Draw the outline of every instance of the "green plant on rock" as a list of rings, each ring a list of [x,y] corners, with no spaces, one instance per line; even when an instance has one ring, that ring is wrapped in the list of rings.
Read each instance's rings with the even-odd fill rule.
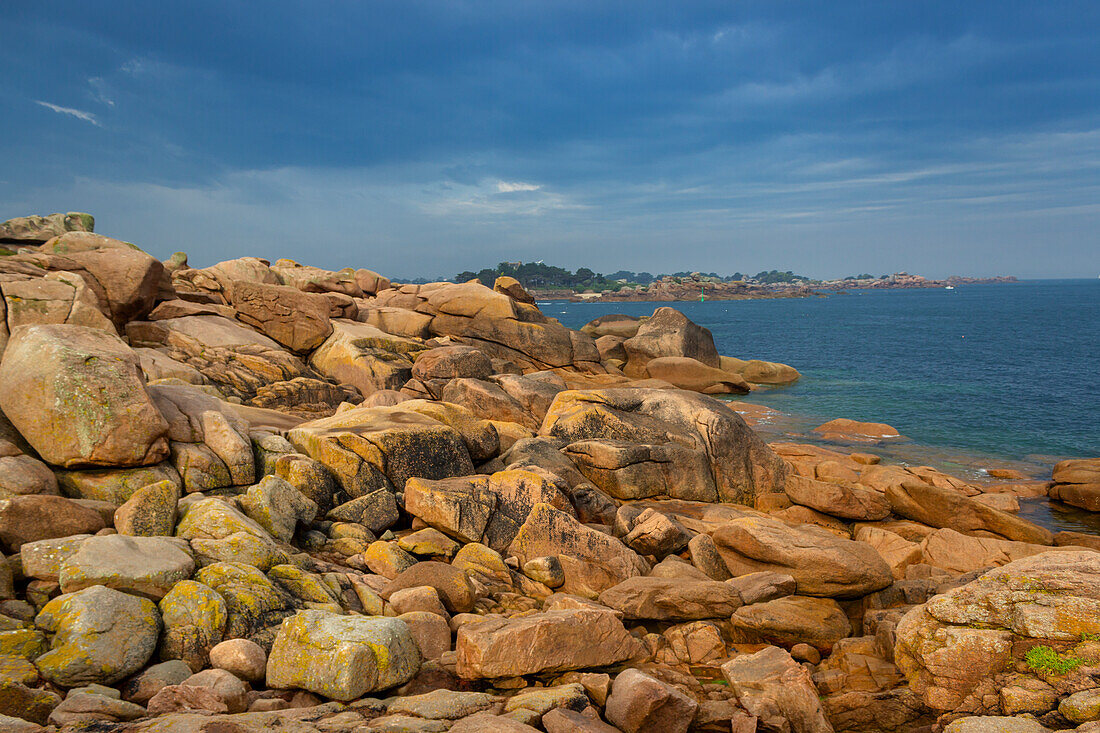
[[[1100,633],[1090,632],[1085,633],[1081,634],[1081,640],[1083,641],[1100,642]]]
[[[1026,652],[1025,661],[1031,670],[1048,674],[1066,674],[1085,664],[1085,660],[1074,656],[1062,655],[1049,646],[1036,646]]]

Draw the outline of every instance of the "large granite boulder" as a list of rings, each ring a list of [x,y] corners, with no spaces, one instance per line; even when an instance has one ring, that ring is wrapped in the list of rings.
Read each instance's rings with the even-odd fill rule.
[[[71,593],[93,586],[100,585],[158,601],[180,581],[188,579],[196,567],[186,541],[165,537],[129,537],[122,535],[94,536],[81,543],[79,549],[61,564],[59,578],[62,593]]]
[[[342,616],[322,611],[305,610],[285,620],[279,630],[268,658],[266,677],[268,686],[275,688],[299,688],[337,700],[346,701],[358,698],[367,693],[389,689],[405,683],[416,674],[420,666],[420,652],[407,626],[400,619],[386,617]]]
[[[281,541],[288,542],[292,539],[299,524],[308,526],[318,515],[318,505],[284,480],[276,476],[270,475],[264,477],[259,484],[250,487],[240,501],[243,511],[272,535]]]
[[[286,438],[299,450],[323,464],[335,475],[340,485],[349,496],[358,497],[382,488],[399,492],[410,477],[435,479],[473,474],[473,463],[461,434],[447,424],[409,409],[407,402],[391,407],[361,407],[347,410],[330,417],[304,423],[289,431]]]
[[[698,708],[698,702],[674,686],[661,681],[636,669],[628,669],[617,675],[612,686],[611,693],[607,700],[605,713],[608,720],[625,733],[644,733],[648,731],[661,731],[667,733],[687,733]]]
[[[494,372],[491,360],[480,350],[467,346],[456,345],[432,348],[417,356],[411,375],[422,382],[441,380],[446,381],[458,378],[487,379]]]
[[[100,513],[73,500],[58,496],[40,495],[27,495],[0,500],[0,544],[6,552],[18,552],[24,544],[49,539],[97,532],[105,527],[105,523]]]
[[[644,574],[648,569],[647,563],[638,554],[614,537],[586,526],[569,514],[544,503],[534,506],[507,551],[518,558],[521,564],[540,557],[557,556],[564,572],[563,592],[594,598],[602,591],[635,576]]]
[[[612,467],[621,464],[630,476],[637,476],[634,451],[647,451],[650,457],[651,467],[667,477],[667,495],[689,493],[687,499],[753,504],[757,494],[782,492],[788,468],[728,406],[710,397],[679,390],[640,389],[606,389],[602,390],[569,390],[558,394],[546,415],[539,433],[574,443],[581,441],[613,441],[608,448],[591,459],[576,458],[582,473],[590,466],[588,478],[602,480],[609,486],[630,484],[626,480],[615,482],[601,478],[601,464]],[[645,446],[657,446],[657,460],[653,461],[654,450]],[[629,448],[621,443],[637,444],[641,448]],[[685,485],[698,487],[691,491],[681,490]],[[587,456],[591,451],[576,451]]]
[[[338,318],[332,322],[332,334],[310,355],[310,365],[319,372],[341,383],[353,385],[365,396],[380,390],[396,390],[404,386],[412,374],[414,356],[424,350],[424,346],[413,340],[391,335],[371,325]]]
[[[138,490],[114,512],[114,526],[119,535],[152,537],[159,536],[171,536],[176,525],[177,507],[180,496],[180,487],[171,481],[163,480],[145,486]]]
[[[911,688],[933,710],[983,714],[1000,714],[1003,697],[998,693],[1021,664],[1039,670],[1025,653],[1036,645],[1047,646],[1050,657],[1058,661],[1074,657],[1072,650],[1059,654],[1081,640],[1100,634],[1100,554],[1092,551],[1050,552],[1021,559],[991,570],[968,584],[952,589],[907,612],[896,628],[895,662],[908,679]]]
[[[91,214],[76,212],[56,213],[45,216],[35,215],[13,218],[0,224],[0,242],[31,245],[43,243],[66,232],[75,231],[91,232],[94,228],[94,219]]]
[[[188,385],[152,385],[149,389],[156,405],[169,424],[168,436],[171,442],[171,460],[179,473],[186,491],[208,490],[230,486],[249,485],[254,479],[256,471],[248,423],[222,401]]]
[[[948,488],[941,488],[916,480],[910,480],[888,488],[885,493],[895,514],[938,528],[949,528],[963,533],[999,537],[1010,540],[1046,545],[1053,545],[1053,535],[1050,531],[1024,519],[985,505]]]
[[[292,351],[302,352],[316,349],[333,331],[329,316],[329,302],[322,296],[303,292],[293,287],[245,281],[235,281],[229,292],[230,300],[237,313],[237,319],[257,329]]]
[[[97,585],[75,593],[59,596],[45,605],[34,621],[37,626],[52,635],[49,651],[34,661],[40,673],[49,681],[62,687],[75,687],[92,683],[110,685],[129,676],[143,667],[153,654],[161,628],[161,620],[155,604],[149,600]]]
[[[707,365],[693,358],[676,356],[651,358],[646,364],[646,373],[650,378],[662,380],[679,388],[709,394],[747,394],[752,390],[749,384],[743,377]]]
[[[1050,497],[1074,506],[1092,511],[1100,511],[1100,458],[1061,461],[1055,466],[1051,475],[1054,483],[1049,492]]]
[[[452,613],[464,613],[472,611],[477,595],[474,587],[467,574],[455,566],[435,561],[416,562],[396,576],[381,592],[382,597],[389,600],[393,594],[406,589],[429,587],[434,588],[446,610]]]
[[[108,315],[103,312],[95,294],[79,274],[61,271],[49,273],[43,277],[37,277],[0,283],[0,292],[3,296],[3,305],[6,312],[4,335],[19,326],[63,323],[100,329],[115,334],[115,327]]]
[[[833,728],[826,718],[818,693],[808,671],[791,658],[789,653],[772,645],[752,655],[742,655],[722,665],[721,672],[741,704],[767,730],[788,731],[792,733],[833,733]]]
[[[363,297],[364,294],[358,283],[355,270],[347,268],[337,271],[330,271],[311,266],[302,265],[290,259],[278,259],[270,269],[285,284],[309,293],[338,293],[354,297]]]
[[[228,608],[224,599],[210,587],[196,581],[184,580],[176,584],[158,603],[163,622],[164,631],[159,643],[159,657],[165,660],[179,659],[186,663],[194,673],[206,666],[210,650],[222,641],[228,618]]]
[[[642,644],[630,635],[614,612],[597,608],[578,608],[548,611],[510,618],[495,617],[462,626],[458,631],[456,645],[458,675],[467,679],[511,677],[548,672],[556,672],[612,665],[638,655],[643,649]]]
[[[158,482],[167,481],[182,491],[182,482],[179,474],[169,460],[155,465],[131,468],[108,468],[88,470],[56,470],[55,474],[62,494],[77,499],[88,499],[120,505],[129,499],[140,489]]]
[[[623,613],[624,618],[669,621],[679,621],[720,618],[727,618],[743,605],[737,587],[724,582],[694,579],[685,577],[669,578],[647,576],[630,578],[602,592],[599,597],[600,603]]]
[[[787,478],[785,492],[792,502],[842,519],[864,521],[875,521],[884,519],[891,513],[891,505],[881,494],[852,484],[833,481],[822,481],[791,473]]]
[[[792,383],[800,379],[801,375],[797,370],[786,364],[756,360],[745,360],[724,356],[720,356],[721,370],[741,376],[749,383],[756,384],[781,385]]]
[[[487,476],[481,475],[444,479],[435,481],[413,478],[405,484],[405,508],[408,513],[419,518],[429,525],[465,543],[480,542],[498,551],[503,551],[509,546],[537,503],[545,503],[571,515],[573,510],[569,500],[547,473],[536,469],[510,469]]]
[[[246,404],[261,407],[276,407],[302,415],[330,414],[347,394],[335,386],[317,379],[317,374],[298,357],[270,338],[234,320],[219,315],[187,315],[153,321],[134,321],[127,324],[126,333],[133,346],[153,349],[178,362],[194,368],[228,397],[236,397]]]
[[[168,455],[167,424],[146,388],[137,357],[121,339],[100,329],[69,325],[22,326],[14,331],[0,363],[0,407],[15,427],[45,461],[62,467],[152,465]]]
[[[204,565],[225,561],[250,565],[265,571],[274,565],[285,561],[285,554],[277,546],[272,538],[262,526],[229,503],[218,498],[206,498],[185,505],[176,528],[176,536],[189,541],[199,564]]]
[[[53,251],[59,254],[38,254],[39,262],[48,270],[72,272],[80,276],[96,296],[101,310],[108,314],[116,327],[121,329],[128,321],[144,317],[149,313],[168,278],[162,262],[131,245],[94,234],[82,232],[71,232],[42,245],[42,253]]]
[[[520,302],[477,283],[431,283],[423,285],[407,285],[380,292],[375,299],[376,306],[401,308],[432,316],[428,329],[433,335],[458,337],[493,357],[510,360],[529,371],[570,366],[586,371],[602,372],[597,351],[590,336],[564,328],[560,323],[543,315],[536,306]]]
[[[506,392],[500,385],[486,380],[467,378],[457,378],[449,381],[438,393],[438,397],[447,402],[462,405],[481,418],[498,421],[515,423],[533,431],[538,429],[540,421],[526,411],[521,403]]]
[[[810,525],[794,527],[770,516],[736,518],[722,526],[711,535],[718,551],[734,577],[757,571],[771,571],[788,574],[796,579],[798,594],[819,597],[857,598],[892,585],[893,577],[890,568],[874,548],[867,544],[841,538],[822,528]]]
[[[685,357],[696,360],[705,366],[717,369],[722,365],[710,331],[694,323],[680,312],[670,307],[658,307],[652,316],[641,322],[635,334],[622,343],[629,359],[623,371],[629,376],[645,377],[647,362],[662,357]]]
[[[641,324],[647,317],[640,318],[623,314],[609,314],[596,318],[582,326],[580,330],[594,338],[605,336],[614,336],[625,340],[635,336]]]
[[[800,643],[808,644],[823,652],[829,652],[835,643],[851,634],[852,630],[850,623],[842,608],[832,599],[801,596],[790,596],[744,606],[733,612],[731,623],[734,629],[748,641],[769,643],[788,648]]]
[[[957,574],[961,574],[992,567],[999,567],[1016,560],[1051,551],[1078,551],[1085,548],[1072,546],[1057,547],[1006,540],[994,537],[976,536],[961,533],[951,529],[943,528],[930,533],[919,543],[919,562]]]
[[[205,268],[192,268],[183,263],[182,267],[174,268],[171,273],[171,279],[174,291],[191,301],[200,301],[205,305],[218,305],[228,303],[233,282],[242,281],[265,284],[282,284],[281,278],[271,270],[269,261],[254,257],[244,257],[221,262]]]
[[[217,592],[225,601],[227,616],[224,634],[226,638],[240,638],[249,637],[277,625],[291,613],[289,608],[290,600],[285,593],[280,592],[270,578],[255,567],[235,562],[218,562],[199,569],[195,576],[195,580]]]

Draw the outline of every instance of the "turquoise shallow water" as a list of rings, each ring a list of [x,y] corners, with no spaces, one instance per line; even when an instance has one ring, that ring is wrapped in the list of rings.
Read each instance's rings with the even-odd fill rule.
[[[790,387],[756,391],[746,399],[792,414],[783,430],[801,432],[834,417],[890,423],[924,450],[941,458],[928,463],[950,465],[956,454],[1048,465],[1063,457],[1100,456],[1100,279],[958,286],[954,291],[938,289],[865,291],[801,299],[668,303],[711,330],[721,354],[789,363],[801,371],[804,378]],[[539,303],[544,312],[574,329],[608,312],[648,316],[659,303],[574,303],[551,301]]]

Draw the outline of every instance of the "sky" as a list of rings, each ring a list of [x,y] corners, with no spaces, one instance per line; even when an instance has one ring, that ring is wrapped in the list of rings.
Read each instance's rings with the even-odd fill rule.
[[[1100,2],[760,1],[691,2],[326,0],[185,2],[4,0],[0,10],[0,218],[73,210],[95,214],[97,231],[133,242],[160,258],[184,250],[195,267],[245,255],[290,259],[327,268],[367,267],[395,277],[437,277],[518,260],[597,270],[754,272],[779,268],[819,277],[904,271],[934,276],[1094,277],[1100,273]]]

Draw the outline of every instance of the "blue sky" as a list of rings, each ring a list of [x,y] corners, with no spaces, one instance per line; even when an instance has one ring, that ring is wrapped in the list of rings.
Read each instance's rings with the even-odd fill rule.
[[[0,12],[0,217],[81,209],[97,215],[97,230],[135,242],[161,258],[183,249],[197,266],[236,256],[287,257],[327,267],[364,266],[397,276],[446,276],[508,260],[535,260],[573,268],[724,272],[790,269],[818,276],[894,272],[1052,277],[1100,275],[1100,2],[1046,2],[571,2],[198,1],[185,3],[5,0]]]

